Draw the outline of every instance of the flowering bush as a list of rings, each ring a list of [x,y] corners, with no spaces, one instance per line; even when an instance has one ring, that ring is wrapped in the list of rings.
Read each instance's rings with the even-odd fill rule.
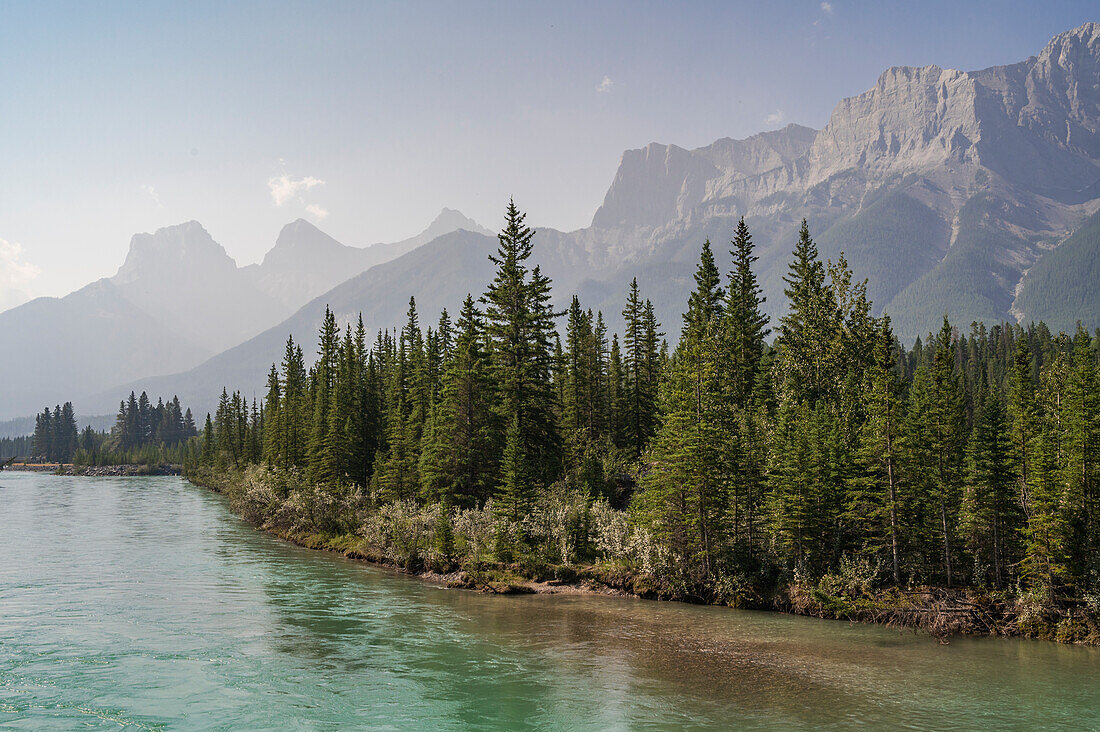
[[[589,511],[592,540],[597,554],[602,561],[629,561],[633,559],[637,548],[635,545],[637,537],[632,534],[628,516],[625,512],[614,509],[607,501],[601,499],[593,503]]]

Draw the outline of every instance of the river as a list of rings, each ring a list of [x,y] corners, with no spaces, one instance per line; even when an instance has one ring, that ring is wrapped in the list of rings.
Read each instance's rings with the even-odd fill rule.
[[[176,478],[77,478],[3,472],[0,480],[0,727],[24,729],[319,729],[375,727],[409,729],[697,729],[763,728],[1100,728],[1100,651],[1036,641],[958,638],[945,646],[923,636],[883,628],[765,613],[618,598],[578,596],[492,596],[445,588],[333,555],[298,548],[258,532],[230,513],[223,498]]]

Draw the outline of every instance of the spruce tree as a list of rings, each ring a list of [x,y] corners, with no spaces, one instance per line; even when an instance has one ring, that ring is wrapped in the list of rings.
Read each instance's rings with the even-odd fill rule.
[[[327,306],[319,333],[318,348],[318,360],[314,368],[313,391],[313,410],[309,440],[309,475],[312,480],[322,482],[334,480],[337,474],[337,464],[332,449],[332,443],[329,439],[330,421],[329,413],[333,405],[333,397],[339,365],[339,332],[334,313]]]
[[[554,418],[555,402],[551,378],[552,339],[554,313],[549,305],[550,282],[537,267],[530,271],[526,264],[532,253],[534,231],[524,224],[525,215],[510,201],[506,210],[506,224],[498,238],[498,251],[489,257],[497,269],[485,295],[487,329],[492,345],[492,362],[499,393],[500,416],[505,425],[504,469],[499,494],[501,511],[517,522],[528,512],[535,490],[553,479],[560,464],[556,459],[560,443]]]
[[[751,235],[743,217],[741,216],[732,242],[733,248],[730,253],[733,258],[734,268],[730,273],[725,309],[726,321],[726,334],[729,353],[729,375],[731,396],[735,405],[744,407],[751,396],[767,336],[770,330],[767,326],[768,318],[761,310],[765,301],[752,266],[759,258],[753,254],[754,248]]]
[[[267,379],[267,393],[265,401],[265,412],[264,435],[262,454],[263,460],[268,464],[273,466],[282,464],[282,457],[284,453],[283,441],[285,434],[282,424],[282,414],[283,410],[280,379],[276,365],[273,363]]]
[[[690,297],[684,319],[685,329],[671,364],[662,407],[662,425],[653,445],[651,459],[656,468],[648,472],[643,481],[638,506],[648,528],[675,555],[686,557],[686,563],[679,569],[685,581],[704,584],[716,576],[723,549],[728,482],[721,450],[730,436],[724,431],[723,408],[719,374],[723,364],[718,335],[722,313],[719,277],[708,242],[703,247],[695,276],[696,289]]]
[[[1016,558],[1014,528],[1021,524],[1012,465],[1006,410],[1000,398],[994,394],[987,394],[980,397],[974,426],[967,449],[967,486],[963,507],[963,529],[966,534],[970,551],[977,561],[988,564],[994,586],[1000,588],[1005,585]]]
[[[896,376],[895,340],[888,315],[882,319],[873,353],[874,363],[868,373],[865,394],[867,419],[859,435],[859,446],[856,453],[857,469],[849,488],[847,499],[847,517],[860,535],[860,550],[887,556],[894,585],[901,584],[900,478],[898,460],[899,439],[903,410],[900,402],[901,388]]]
[[[1087,332],[1079,326],[1074,341],[1071,370],[1068,375],[1062,407],[1061,421],[1065,428],[1064,459],[1064,480],[1070,525],[1069,552],[1072,559],[1070,570],[1078,586],[1095,589],[1100,586],[1100,453],[1100,377]]]
[[[787,314],[783,316],[777,343],[781,356],[781,371],[784,387],[795,399],[806,399],[812,402],[835,393],[834,375],[831,371],[836,320],[836,304],[831,291],[825,285],[825,267],[818,258],[818,250],[809,233],[807,222],[803,219],[792,262],[784,279],[789,306]]]
[[[420,463],[421,492],[425,498],[465,507],[478,506],[489,497],[497,479],[498,447],[500,443],[499,428],[493,407],[494,387],[490,374],[488,358],[483,346],[484,324],[472,297],[468,295],[460,312],[452,354],[445,371],[440,399],[434,407],[425,433]]]
[[[914,386],[910,412],[907,419],[905,439],[908,465],[907,472],[919,485],[917,499],[922,502],[923,523],[921,530],[928,539],[928,551],[938,542],[941,556],[940,575],[949,588],[953,583],[958,565],[956,535],[961,497],[963,447],[965,443],[965,402],[955,358],[955,342],[950,324],[945,317],[942,329],[935,335],[931,367],[920,367]],[[937,533],[939,542],[930,540]]]

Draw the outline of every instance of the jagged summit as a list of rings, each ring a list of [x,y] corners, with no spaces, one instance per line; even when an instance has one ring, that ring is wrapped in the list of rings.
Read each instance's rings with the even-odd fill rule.
[[[723,138],[695,150],[658,142],[626,152],[590,227],[569,233],[539,228],[537,257],[561,298],[577,293],[585,306],[604,312],[610,332],[621,327],[622,296],[634,276],[673,341],[702,240],[709,237],[719,257],[742,214],[754,235],[759,280],[773,324],[784,308],[783,279],[801,219],[807,217],[822,258],[835,260],[844,251],[857,279],[866,278],[876,312],[888,312],[900,337],[908,342],[938,327],[946,312],[954,323],[1044,320],[1054,329],[1073,329],[1077,317],[1090,324],[1100,320],[1100,295],[1091,273],[1100,253],[1095,216],[1100,209],[1100,23],[1088,23],[1053,37],[1036,55],[1014,64],[967,72],[934,65],[890,68],[866,91],[839,101],[822,131],[795,125],[741,139]],[[410,294],[427,310],[458,304],[464,294],[484,287],[492,241],[484,229],[452,209],[443,209],[425,231],[404,241],[358,248],[343,245],[304,220],[286,225],[264,263],[231,271],[228,257],[199,225],[191,223],[136,237],[118,279],[143,283],[98,292],[95,307],[87,297],[57,308],[55,329],[25,314],[54,304],[29,302],[0,322],[10,333],[52,333],[73,322],[94,333],[90,312],[126,312],[126,302],[139,302],[158,327],[209,346],[238,336],[216,327],[245,321],[247,313],[221,294],[252,292],[268,323],[291,316],[273,328],[185,375],[168,379],[150,391],[215,396],[226,383],[261,393],[271,357],[288,335],[311,340],[327,303],[347,314],[363,312],[368,328],[389,327],[401,319]],[[23,370],[0,364],[0,411],[17,397],[44,404]],[[172,265],[183,251],[214,263],[193,277],[177,278],[191,269]],[[51,335],[26,345],[27,351],[65,358]],[[1066,292],[1080,296],[1067,309]],[[174,357],[172,372],[188,365]],[[120,359],[115,348],[100,360]]]
[[[417,237],[428,241],[444,234],[461,229],[478,233],[489,234],[493,233],[457,210],[444,207],[427,228]]]
[[[161,228],[152,233],[139,233],[132,237],[126,259],[115,276],[116,282],[123,283],[133,282],[145,277],[166,276],[182,267],[190,269],[209,268],[219,271],[236,269],[236,264],[221,245],[217,243],[198,221],[192,220],[179,224]]]
[[[299,258],[310,257],[340,256],[347,247],[305,219],[300,218],[282,227],[274,247],[265,254],[262,267],[278,266],[282,263],[297,265]]]

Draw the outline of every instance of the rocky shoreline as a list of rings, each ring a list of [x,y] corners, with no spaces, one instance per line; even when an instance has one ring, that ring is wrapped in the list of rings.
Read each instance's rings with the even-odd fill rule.
[[[122,477],[177,476],[182,474],[181,465],[162,464],[160,465],[117,465],[95,466],[68,466],[57,472],[58,475],[103,477]]]
[[[141,477],[182,475],[181,466],[169,464],[155,465],[123,465],[81,466],[69,464],[47,463],[13,463],[3,469],[20,472],[30,472],[51,473],[57,475],[66,476],[109,477]]]

